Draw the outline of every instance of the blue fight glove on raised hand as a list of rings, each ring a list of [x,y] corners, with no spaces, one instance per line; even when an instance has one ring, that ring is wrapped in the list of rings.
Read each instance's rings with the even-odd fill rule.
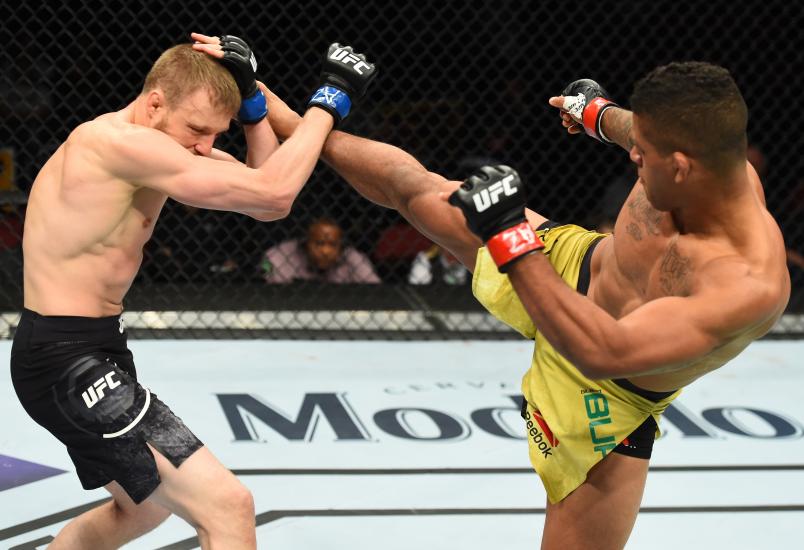
[[[354,103],[364,95],[370,83],[377,76],[377,69],[374,64],[368,63],[364,54],[355,53],[351,47],[334,43],[329,46],[327,54],[324,59],[321,76],[321,84],[308,103],[308,107],[319,107],[330,113],[335,120],[335,127],[348,116]]]
[[[241,106],[237,115],[239,121],[244,124],[255,124],[267,116],[267,109],[265,96],[256,84],[256,77],[257,61],[252,51],[245,41],[238,37],[230,35],[224,35],[219,38],[223,56],[219,61],[222,65],[227,68],[234,78],[241,95]]]

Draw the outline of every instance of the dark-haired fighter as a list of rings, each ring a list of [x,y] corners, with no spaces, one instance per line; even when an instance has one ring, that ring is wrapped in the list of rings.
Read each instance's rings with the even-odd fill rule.
[[[542,547],[548,549],[623,548],[639,510],[659,416],[682,387],[729,361],[772,327],[784,310],[790,291],[782,234],[766,207],[758,175],[746,159],[747,108],[728,71],[705,63],[675,63],[656,69],[638,82],[631,98],[633,113],[615,106],[595,82],[578,81],[549,103],[560,110],[569,133],[585,132],[599,139],[622,145],[638,168],[639,177],[617,219],[613,235],[604,235],[572,225],[559,225],[525,208],[524,189],[516,173],[508,167],[486,167],[462,184],[429,172],[408,154],[392,146],[334,131],[325,145],[323,157],[365,197],[399,211],[421,231],[456,255],[474,273],[473,292],[485,308],[536,343],[532,366],[523,378],[524,409],[531,459],[549,494]],[[270,96],[271,122],[280,137],[289,134],[298,119],[275,96]]]

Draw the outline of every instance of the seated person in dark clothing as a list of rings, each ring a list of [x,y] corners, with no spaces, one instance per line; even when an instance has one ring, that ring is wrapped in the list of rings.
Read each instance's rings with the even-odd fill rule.
[[[298,280],[337,283],[368,283],[375,284],[381,282],[367,256],[351,247],[343,247],[343,233],[338,223],[329,218],[321,217],[311,223],[304,239],[294,239],[283,242],[268,249],[264,255],[260,265],[264,280],[269,283],[287,283]]]

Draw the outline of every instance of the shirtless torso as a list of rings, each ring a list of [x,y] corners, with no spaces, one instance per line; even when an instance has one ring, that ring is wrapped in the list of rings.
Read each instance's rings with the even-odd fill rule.
[[[197,207],[245,212],[264,222],[284,217],[313,168],[323,139],[331,126],[331,117],[317,109],[309,112],[306,130],[288,143],[289,147],[277,148],[276,138],[259,128],[246,128],[256,146],[249,153],[249,166],[212,147],[215,136],[229,126],[229,116],[216,114],[201,93],[171,119],[173,124],[187,111],[182,127],[175,130],[182,142],[146,125],[144,98],[117,112],[103,115],[76,128],[43,167],[34,183],[29,200],[23,242],[25,307],[44,315],[70,315],[98,317],[120,314],[123,300],[142,262],[142,249],[153,233],[155,223],[168,196]]]
[[[744,277],[761,281],[776,281],[780,290],[776,308],[769,314],[762,315],[727,337],[712,351],[671,372],[631,377],[631,381],[640,387],[654,391],[670,391],[687,385],[701,376],[719,367],[738,354],[752,341],[766,333],[780,316],[786,304],[789,290],[782,235],[776,223],[764,207],[764,202],[758,193],[745,209],[742,226],[736,229],[740,240],[725,237],[706,239],[680,233],[670,213],[658,211],[648,202],[642,184],[635,184],[617,219],[613,235],[606,238],[596,248],[592,260],[592,275],[588,297],[616,319],[622,318],[648,302],[667,296],[685,297],[705,290],[705,286],[715,284],[706,274],[714,270],[732,273],[732,277]],[[748,174],[760,194],[761,185],[752,167]]]
[[[40,172],[32,188],[24,236],[24,283],[26,307],[45,315],[69,313],[77,316],[98,317],[120,314],[122,301],[140,266],[143,247],[150,237],[167,196],[153,189],[138,187],[109,173],[98,159],[106,133],[122,131],[119,112],[105,115],[76,129],[49,160]]]
[[[754,340],[767,332],[781,315],[789,298],[790,286],[781,231],[765,206],[761,182],[748,162],[720,208],[716,200],[710,215],[703,207],[693,215],[704,218],[705,227],[678,228],[684,221],[651,206],[642,181],[637,180],[617,219],[614,234],[601,241],[594,251],[588,295],[594,306],[572,293],[564,295],[578,307],[565,308],[567,315],[547,318],[536,326],[570,359],[575,351],[590,349],[590,360],[612,366],[608,372],[593,373],[595,377],[628,378],[637,386],[654,391],[672,391],[725,364]],[[451,251],[471,271],[474,267],[480,240],[468,230],[460,212],[446,203],[446,198],[461,184],[427,171],[411,156],[392,146],[334,131],[324,147],[323,156],[354,188],[373,202],[396,209],[421,232]],[[291,134],[300,120],[277,96],[268,95],[271,124],[280,137]],[[599,327],[611,332],[623,328],[620,348],[586,341],[576,335],[601,335]],[[682,343],[666,337],[661,329],[673,323],[680,332],[689,321],[691,341]],[[532,290],[519,292],[520,298],[530,296],[550,299],[541,279],[531,277],[522,284],[533,284]],[[631,112],[614,110],[624,117],[621,133],[631,135]],[[544,216],[528,210],[527,218],[534,228],[546,221]],[[627,366],[617,367],[622,351],[630,354]],[[675,359],[675,346],[694,358]],[[623,145],[629,151],[631,137],[622,136]],[[546,302],[537,309],[551,310]],[[567,287],[556,277],[557,287]],[[557,288],[557,292],[569,292],[569,288]]]
[[[670,136],[670,150],[663,141],[668,129],[640,125],[628,110],[609,108],[600,131],[628,151],[640,175],[618,217],[613,234],[600,241],[592,254],[590,287],[585,297],[562,280],[544,253],[522,255],[508,266],[507,277],[537,330],[562,357],[589,380],[628,379],[639,389],[670,393],[721,366],[770,329],[785,309],[791,289],[781,232],[765,206],[759,178],[744,157],[746,106],[726,70],[696,63],[656,69],[656,87],[673,78],[671,105],[680,104],[689,117],[665,116],[662,122],[689,124]],[[468,227],[465,212],[448,204],[448,197],[462,184],[426,170],[414,157],[391,145],[334,132],[324,147],[323,158],[359,192],[373,202],[395,209],[420,231],[451,252],[469,269],[474,269],[481,241]],[[648,456],[623,453],[614,450],[585,473],[587,479],[559,502],[548,502],[541,548],[623,548],[636,520],[648,471]],[[290,135],[300,120],[278,97],[268,95],[271,126],[280,137]],[[501,212],[496,229],[501,232],[517,223],[522,193],[509,201],[517,205]],[[582,133],[581,119],[563,112],[562,118],[569,133]],[[548,219],[532,210],[524,213],[531,226],[537,228]],[[710,84],[704,93],[690,73],[698,74]],[[653,431],[646,421],[645,447],[651,450]],[[564,109],[565,97],[550,98],[551,106]],[[652,129],[656,144],[639,132],[645,128]],[[589,426],[580,422],[577,432],[589,436]],[[476,209],[475,228],[482,215]],[[502,189],[502,179],[492,182]]]

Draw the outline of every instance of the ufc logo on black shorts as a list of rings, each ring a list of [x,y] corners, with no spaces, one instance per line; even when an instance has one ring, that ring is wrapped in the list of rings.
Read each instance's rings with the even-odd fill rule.
[[[82,393],[82,397],[88,409],[91,408],[101,400],[104,396],[104,389],[107,388],[111,390],[121,385],[121,382],[114,380],[115,371],[109,371],[105,376],[98,379]]]

